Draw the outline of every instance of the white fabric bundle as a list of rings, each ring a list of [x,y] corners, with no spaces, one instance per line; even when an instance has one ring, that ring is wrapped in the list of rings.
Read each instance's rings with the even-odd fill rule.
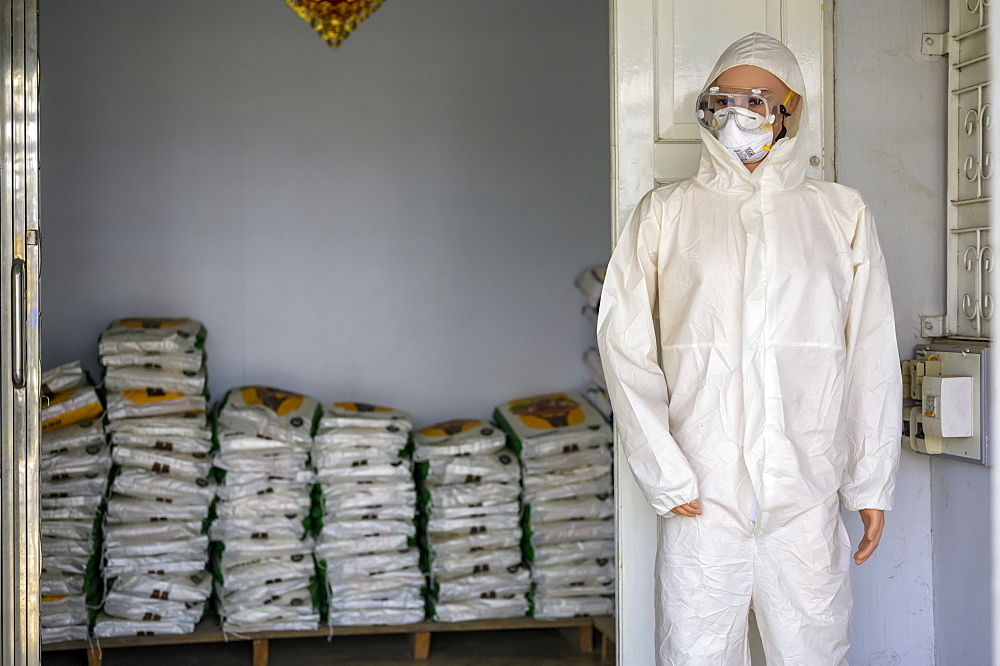
[[[589,308],[596,310],[599,308],[600,300],[607,269],[607,264],[591,266],[578,275],[574,281],[577,287],[583,295]]]
[[[516,454],[507,447],[506,432],[489,422],[476,420],[453,420],[423,429],[414,435],[424,514],[424,538],[429,553],[433,615],[436,620],[446,622],[526,616],[528,609],[527,593],[531,582],[527,570],[522,569],[520,484],[521,470]]]
[[[612,422],[613,418],[613,411],[609,396],[606,389],[593,382],[584,388],[584,396],[600,411],[607,421]]]
[[[42,561],[40,610],[41,640],[47,642],[86,638],[88,630],[88,594],[95,590],[99,554],[95,549],[97,520],[107,487],[112,454],[106,443],[101,418],[103,407],[78,360],[45,372],[42,377],[45,408],[41,412],[43,431],[39,446],[40,524]]]
[[[575,283],[585,298],[586,304],[583,309],[584,316],[588,323],[589,330],[593,333],[591,345],[584,354],[584,362],[592,381],[583,391],[584,395],[604,416],[607,421],[612,422],[612,409],[599,351],[596,347],[597,340],[596,336],[600,302],[607,266],[598,265],[586,269],[576,278]]]
[[[326,407],[313,443],[312,459],[323,494],[324,506],[323,526],[316,550],[317,560],[325,563],[327,589],[330,602],[327,622],[332,625],[419,623],[425,616],[425,605],[421,590],[424,580],[419,568],[419,555],[415,538],[416,493],[411,459],[407,447],[412,426],[410,416],[401,410],[354,402],[342,402]]]
[[[202,616],[211,591],[207,569],[209,540],[203,529],[217,488],[212,476],[212,434],[207,422],[203,344],[206,332],[201,323],[188,319],[133,318],[115,321],[101,336],[99,352],[105,369],[111,454],[116,467],[105,521],[104,572],[111,585],[93,632],[100,637],[191,632]]]
[[[611,452],[612,432],[603,415],[581,395],[576,393],[559,393],[516,400],[497,406],[496,418],[510,434],[515,448],[519,451],[524,471],[524,504],[528,519],[529,558],[532,568],[534,616],[547,619],[585,614],[593,610],[603,614],[613,607],[614,508]]]
[[[585,353],[583,359],[592,382],[598,386],[603,391],[607,392],[607,385],[603,370],[600,353],[596,347],[591,347]]]
[[[217,546],[214,565],[217,575],[215,589],[223,631],[240,634],[268,630],[305,630],[318,628],[320,618],[312,597],[311,586],[316,573],[314,557],[315,544],[306,527],[310,524],[311,490],[317,478],[309,466],[312,431],[320,410],[318,401],[303,395],[262,386],[250,386],[231,389],[220,404],[216,436],[219,446],[214,465],[226,473],[218,488],[217,516],[208,533]]]

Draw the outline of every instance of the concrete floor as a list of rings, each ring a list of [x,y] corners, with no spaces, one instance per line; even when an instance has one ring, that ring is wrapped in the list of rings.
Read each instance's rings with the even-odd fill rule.
[[[575,641],[579,634],[565,634],[557,629],[534,629],[497,632],[461,632],[433,634],[431,645],[431,658],[424,661],[412,660],[408,639],[405,635],[355,636],[336,637],[331,643],[319,638],[270,640],[270,665],[275,666],[310,666],[314,664],[350,664],[358,666],[392,666],[406,664],[463,666],[576,666],[600,664],[599,642],[595,641],[595,652],[588,654],[580,653]],[[104,664],[115,666],[139,664],[143,666],[245,666],[251,663],[251,644],[245,641],[226,644],[109,649],[104,652]],[[86,665],[86,656],[81,652],[45,652],[42,658],[42,666]]]

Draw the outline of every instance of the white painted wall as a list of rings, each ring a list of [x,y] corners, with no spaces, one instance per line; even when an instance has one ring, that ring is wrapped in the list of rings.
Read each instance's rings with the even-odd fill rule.
[[[79,357],[96,369],[96,337],[112,318],[129,315],[189,315],[207,323],[211,393],[218,398],[230,385],[261,382],[306,392],[324,401],[355,399],[386,403],[411,411],[420,424],[462,416],[487,417],[499,401],[537,392],[579,388],[587,378],[580,357],[591,338],[572,279],[581,270],[610,256],[607,214],[609,207],[608,15],[606,0],[444,0],[391,0],[337,51],[331,50],[280,0],[87,0],[47,0],[42,9],[43,364],[47,368]]]
[[[837,180],[860,190],[873,208],[890,275],[901,358],[909,357],[919,339],[919,315],[945,312],[946,97],[947,75],[945,59],[920,55],[920,34],[947,30],[947,0],[881,0],[838,0],[835,6],[836,58]],[[889,513],[880,547],[869,562],[854,569],[854,641],[851,654],[851,666],[894,664],[921,666],[935,663],[935,641],[943,645],[942,633],[955,623],[938,624],[935,638],[935,581],[932,545],[932,483],[930,458],[903,450],[895,498],[895,509]],[[853,543],[859,543],[862,531],[858,515],[845,515]],[[963,592],[972,593],[976,582],[966,578],[962,582]],[[941,660],[940,664],[985,663],[989,661]]]

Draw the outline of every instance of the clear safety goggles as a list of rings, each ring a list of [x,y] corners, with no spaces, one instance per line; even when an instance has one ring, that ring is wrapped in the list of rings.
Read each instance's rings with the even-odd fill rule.
[[[770,128],[780,108],[789,101],[794,93],[790,91],[784,100],[779,99],[776,93],[767,89],[752,89],[712,86],[699,95],[696,106],[696,116],[700,124],[707,129],[714,131],[721,129],[731,118],[742,130],[751,131]]]

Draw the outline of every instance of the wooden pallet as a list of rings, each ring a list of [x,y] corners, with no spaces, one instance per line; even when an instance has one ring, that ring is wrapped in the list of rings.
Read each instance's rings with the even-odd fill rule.
[[[601,647],[602,663],[607,664],[615,664],[615,646],[616,624],[615,618],[606,616],[592,618],[594,629],[600,634],[601,642]]]
[[[594,629],[597,622],[611,618],[580,617],[551,620],[543,620],[532,618],[517,618],[446,623],[442,622],[425,622],[407,625],[326,627],[310,631],[272,631],[237,636],[223,633],[213,620],[203,620],[191,634],[173,635],[134,636],[54,643],[41,646],[43,651],[87,650],[89,666],[101,666],[103,650],[127,647],[197,644],[228,642],[252,641],[253,666],[267,666],[269,659],[269,641],[275,639],[362,635],[409,634],[414,660],[429,659],[432,633],[464,631],[485,631],[556,628],[573,633],[575,643],[578,639],[580,652],[592,652],[594,645]],[[608,623],[604,622],[601,631],[604,637]],[[613,631],[614,623],[612,619],[610,625]]]

